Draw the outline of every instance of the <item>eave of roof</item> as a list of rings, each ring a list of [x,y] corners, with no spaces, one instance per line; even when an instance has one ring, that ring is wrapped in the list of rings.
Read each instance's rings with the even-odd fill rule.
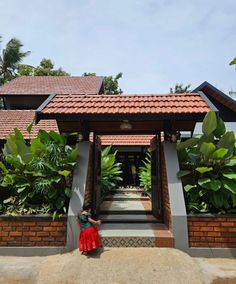
[[[25,95],[39,95],[62,94],[68,94],[91,95],[98,95],[103,85],[103,77],[99,76],[33,76],[23,76],[15,79],[4,85],[0,87],[0,96]]]
[[[61,116],[65,117],[72,116],[79,118],[81,115],[84,119],[91,118],[89,119],[96,118],[100,116],[114,117],[118,118],[132,115],[133,116],[143,116],[141,117],[153,116],[157,117],[158,115],[163,117],[172,115],[179,116],[184,114],[189,115],[201,115],[205,114],[211,110],[207,102],[197,93],[186,93],[184,94],[150,95],[103,95],[97,96],[61,95],[57,95],[46,102],[47,103],[38,108],[37,113],[38,119],[45,118],[58,118]]]
[[[193,93],[201,91],[205,92],[206,88],[210,90],[211,90],[211,92],[207,92],[207,94],[211,97],[215,99],[231,110],[235,112],[236,112],[236,101],[212,85],[206,81],[204,82],[192,91]],[[214,92],[214,97],[213,95]]]

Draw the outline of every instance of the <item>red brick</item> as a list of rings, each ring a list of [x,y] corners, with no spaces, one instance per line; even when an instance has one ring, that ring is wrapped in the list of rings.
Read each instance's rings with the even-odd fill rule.
[[[221,232],[208,232],[207,235],[211,237],[220,237],[221,236]]]
[[[216,239],[215,237],[215,242],[227,242],[227,239],[225,238],[221,238],[223,237],[219,238],[217,237]]]
[[[65,225],[64,224],[64,222],[51,222],[51,226],[57,226],[57,227]]]
[[[2,241],[13,241],[15,239],[12,237],[2,237]]]
[[[40,226],[32,226],[31,228],[30,226],[30,231],[36,231],[34,232],[41,231],[42,231],[43,227],[42,226],[38,227]]]
[[[7,226],[9,227],[2,227],[2,231],[9,231],[7,232],[11,231],[11,227]]]
[[[22,232],[10,232],[9,235],[12,236],[22,236]]]
[[[207,226],[220,226],[221,223],[219,222],[209,222],[208,221]]]
[[[49,226],[50,224],[50,222],[37,222],[37,226]]]
[[[35,236],[36,234],[36,232],[23,232],[23,236]]]
[[[221,222],[221,226],[228,227],[233,227],[234,225],[234,223],[232,222]]]
[[[24,221],[23,226],[31,226],[29,227],[34,226],[36,225],[36,222],[25,222]]]
[[[214,227],[214,231],[225,231],[227,229],[224,227]]]
[[[194,236],[204,236],[204,232],[194,232]]]
[[[193,222],[193,225],[198,227],[202,227],[207,226],[207,222]]]
[[[37,232],[36,235],[39,236],[49,236],[49,232],[45,231],[41,231],[43,232]]]
[[[0,240],[0,246],[7,246],[7,242],[1,242]]]
[[[56,231],[57,229],[57,227],[43,227],[43,231]]]
[[[31,237],[30,236],[29,241],[39,241],[43,238],[39,237]]]
[[[58,237],[63,236],[64,236],[64,233],[59,231],[55,231],[57,232],[50,232],[50,235],[54,237],[55,236],[60,236]]]
[[[232,228],[228,228],[228,231],[231,232],[235,232],[236,234],[236,227]]]
[[[8,232],[0,232],[0,237],[4,237],[8,236]]]
[[[57,227],[57,231],[66,231],[66,227]]]
[[[4,226],[8,226],[8,221],[0,221],[0,227]]]
[[[200,227],[200,231],[213,231],[214,230],[213,227]]]
[[[51,242],[55,240],[55,238],[53,237],[43,237],[42,239],[43,241],[47,241]]]

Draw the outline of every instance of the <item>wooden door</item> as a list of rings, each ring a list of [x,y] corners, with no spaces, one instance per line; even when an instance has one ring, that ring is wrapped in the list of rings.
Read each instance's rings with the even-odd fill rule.
[[[161,177],[160,172],[161,174],[160,167],[160,135],[153,137],[150,144],[151,158],[151,177],[152,187],[151,191],[152,199],[152,210],[153,214],[156,218],[160,219],[161,215]]]
[[[93,205],[94,203],[94,210],[95,216],[98,216],[100,212],[101,196],[101,139],[99,136],[95,136],[94,143],[94,185],[93,189],[94,188],[93,192],[94,196],[93,201],[94,199]]]

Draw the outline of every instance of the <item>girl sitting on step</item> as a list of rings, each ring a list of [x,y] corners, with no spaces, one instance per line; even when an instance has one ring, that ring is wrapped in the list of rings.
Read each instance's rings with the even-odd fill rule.
[[[79,248],[81,252],[82,250],[82,254],[86,254],[91,251],[95,250],[102,246],[101,240],[96,225],[100,225],[101,221],[99,220],[97,221],[93,219],[92,218],[91,210],[92,208],[90,204],[88,204],[83,206],[83,210],[80,216],[80,226],[81,230],[79,240]]]

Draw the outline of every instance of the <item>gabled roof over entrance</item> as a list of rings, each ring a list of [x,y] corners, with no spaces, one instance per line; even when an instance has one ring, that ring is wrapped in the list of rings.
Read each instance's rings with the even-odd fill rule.
[[[0,87],[0,96],[17,95],[44,95],[59,94],[96,95],[104,92],[103,83],[103,77],[95,76],[80,76],[75,77],[71,76],[23,76],[19,77]]]
[[[71,114],[76,115],[89,115],[90,117],[93,115],[122,115],[126,114],[131,115],[139,114],[140,115],[151,114],[155,115],[168,114],[204,114],[211,110],[206,101],[197,93],[185,93],[183,94],[151,95],[103,95],[99,96],[57,95],[50,100],[47,104],[38,110],[39,115],[51,117],[49,115],[62,114],[67,115]]]

